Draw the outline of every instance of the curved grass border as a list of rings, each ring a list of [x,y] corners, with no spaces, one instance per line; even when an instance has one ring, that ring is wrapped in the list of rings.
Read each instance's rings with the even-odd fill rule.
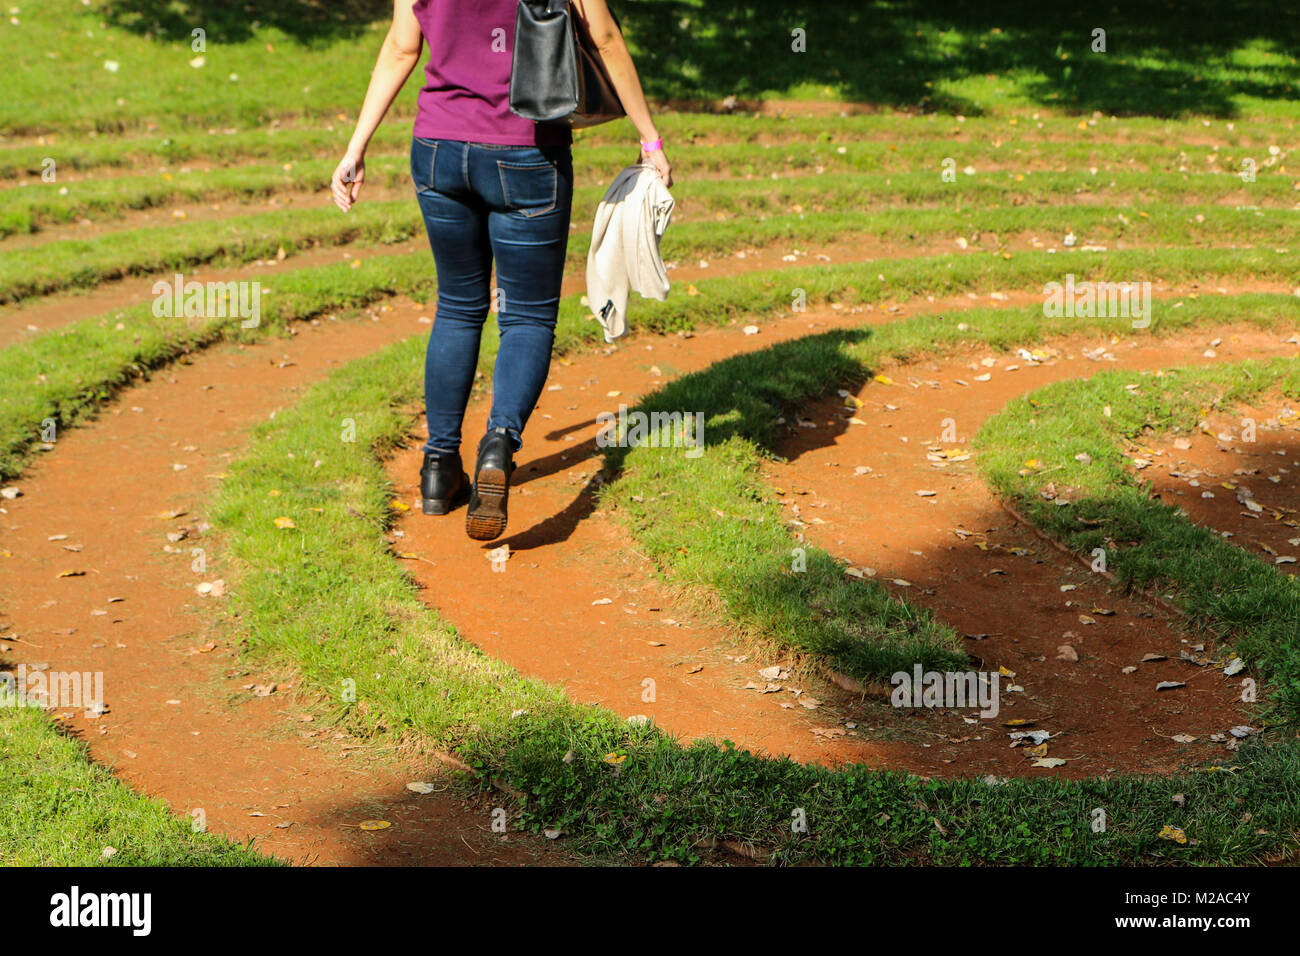
[[[191,138],[184,157],[208,159],[216,146],[223,166],[186,172],[172,141],[148,157],[160,163],[182,164],[179,168],[95,179],[59,180],[58,171],[86,169],[83,153],[63,157],[56,147],[0,149],[0,173],[41,175],[48,160],[56,161],[54,181],[36,180],[0,190],[0,236],[37,232],[39,227],[184,202],[247,200],[289,191],[325,190],[345,141],[320,142],[320,133],[305,138],[288,133],[262,134],[255,142],[263,148],[253,156],[231,157],[226,138]],[[961,154],[960,168],[978,162],[978,176],[1021,175],[1031,191],[1040,185],[1035,178],[1050,173],[1059,182],[1132,191],[1136,173],[1157,177],[1179,175],[1166,146],[1113,144],[1123,158],[1106,161],[1106,151],[1090,143],[1032,143],[993,150],[981,142],[962,149],[942,141],[898,144],[875,141],[752,144],[729,142],[685,146],[679,157],[693,178],[690,193],[710,183],[700,176],[722,174],[736,184],[757,178],[769,183],[792,177],[856,174],[874,194],[889,180],[917,175],[917,169],[941,170],[936,155]],[[409,186],[408,157],[411,136],[389,125],[376,136],[367,159],[367,181],[373,186]],[[576,180],[604,187],[610,172],[627,159],[626,146],[582,143],[573,151]],[[1196,196],[1203,185],[1225,175],[1211,168],[1195,174],[1187,193]],[[963,191],[980,181],[963,174],[951,191]],[[237,158],[274,159],[272,164],[231,164]],[[1285,185],[1285,175],[1272,176],[1266,163],[1263,177]],[[1276,182],[1263,191],[1270,198],[1279,198]]]
[[[759,757],[723,742],[680,746],[653,726],[636,727],[604,709],[572,705],[557,689],[523,677],[462,641],[448,624],[420,602],[415,584],[389,551],[381,532],[391,523],[391,487],[379,460],[409,435],[410,419],[398,410],[417,401],[423,345],[417,337],[348,364],[254,432],[248,456],[230,468],[214,514],[228,549],[233,611],[247,631],[248,652],[295,670],[332,716],[360,735],[397,735],[430,748],[454,750],[486,779],[495,778],[513,794],[523,827],[563,829],[578,849],[696,861],[703,841],[718,839],[759,846],[771,862],[1010,864],[1244,863],[1289,854],[1300,820],[1299,747],[1246,745],[1235,767],[1166,779],[1129,777],[1073,782],[1016,779],[998,787],[971,780],[923,780],[906,774],[850,768],[838,771]],[[946,343],[915,339],[930,325],[912,321],[910,344],[933,349],[980,336],[957,332]],[[1157,838],[1166,823],[1183,827],[1193,841],[1183,847]],[[742,355],[710,373],[730,390]],[[1097,807],[1107,811],[1109,830],[1093,834],[1087,823]],[[807,815],[809,832],[793,834],[789,821],[797,809]],[[339,441],[343,419],[356,423],[354,442]],[[275,527],[275,518],[287,514],[298,524],[290,531]],[[339,694],[345,681],[355,681],[356,701]],[[876,345],[887,356],[905,344],[897,340]],[[1169,800],[1176,791],[1186,795],[1181,809]],[[982,338],[992,345],[1002,340],[992,331]]]
[[[1257,242],[1290,236],[1300,218],[1291,205],[1295,191],[1278,176],[1254,184],[1255,199],[1276,205],[1238,210],[1214,205],[1212,200],[1236,193],[1242,185],[1233,175],[1200,174],[1192,184],[1186,175],[1114,173],[1108,179],[1115,187],[1083,174],[1031,173],[1019,183],[1009,171],[943,183],[936,174],[841,174],[787,176],[777,180],[703,180],[682,193],[697,213],[723,220],[681,223],[669,233],[668,253],[687,255],[730,251],[725,240],[752,245],[745,226],[763,236],[765,217],[806,217],[817,220],[791,227],[808,240],[849,233],[850,226],[886,237],[961,234],[961,230],[992,232],[1085,230],[1085,242],[1114,238],[1211,239],[1218,243],[1235,238]],[[87,239],[69,239],[9,250],[0,261],[0,303],[17,302],[66,289],[91,286],[108,279],[207,262],[246,262],[312,243],[342,244],[353,240],[396,241],[422,232],[423,224],[413,199],[363,203],[346,218],[331,208],[287,209],[178,226],[161,226]],[[587,210],[594,210],[606,187],[601,183],[575,189],[576,228],[569,260],[580,267],[585,261]],[[391,159],[375,162],[390,185],[409,181]],[[1081,208],[1073,203],[1080,192],[1104,197],[1108,204]],[[1151,208],[1135,212],[1127,207],[1139,199]],[[965,223],[941,215],[954,212],[970,217]],[[1196,210],[1184,205],[1193,196],[1202,203]],[[30,213],[18,208],[10,214],[21,220]],[[0,211],[0,230],[7,214]]]
[[[897,245],[991,233],[1000,237],[1021,233],[1061,236],[1076,230],[1091,244],[1130,240],[1160,244],[1158,248],[1284,243],[1300,228],[1300,214],[1289,210],[1226,209],[1217,205],[1150,204],[1140,217],[1128,218],[1129,207],[1113,205],[1069,206],[913,205],[902,211],[802,211],[797,191],[788,207],[776,203],[758,215],[727,201],[728,211],[715,211],[714,217],[674,223],[665,252],[688,259],[770,246],[779,241],[812,243],[867,236]],[[346,217],[331,208],[289,209],[181,226],[156,226],[81,240],[67,239],[9,251],[0,265],[0,302],[21,302],[71,289],[91,287],[105,281],[206,264],[236,265],[274,256],[281,247],[290,255],[311,246],[396,243],[424,234],[424,225],[413,199],[363,203]],[[585,221],[577,221],[569,244],[566,269],[584,269],[591,236]],[[1002,254],[1001,241],[987,252]],[[706,195],[701,213],[713,207]],[[594,207],[598,195],[591,191],[589,206]]]
[[[996,493],[1011,502],[1026,519],[1079,555],[1091,555],[1096,547],[1106,550],[1108,572],[1124,587],[1157,591],[1185,613],[1192,627],[1203,629],[1246,661],[1252,674],[1268,682],[1275,718],[1294,723],[1300,715],[1300,581],[1269,566],[1207,529],[1192,522],[1181,509],[1153,498],[1120,447],[1154,433],[1193,428],[1209,409],[1229,407],[1275,388],[1290,396],[1300,396],[1300,359],[1281,359],[1269,362],[1248,361],[1227,365],[1164,371],[1159,375],[1106,370],[1086,380],[1055,383],[1017,400],[986,423],[975,438],[979,464]],[[1038,495],[1048,473],[1058,489],[1068,489],[1069,507],[1054,506]]]
[[[645,553],[682,584],[703,587],[720,597],[730,621],[778,646],[813,655],[824,666],[858,680],[882,679],[919,661],[928,669],[962,659],[959,641],[927,613],[897,601],[875,580],[849,580],[832,556],[806,544],[784,527],[783,513],[758,477],[760,461],[774,453],[783,417],[838,388],[858,390],[883,362],[911,360],[963,346],[982,345],[1001,350],[1042,343],[1057,335],[1116,332],[1116,320],[1046,318],[1036,309],[963,311],[960,322],[928,315],[866,329],[827,333],[728,358],[663,386],[636,405],[643,414],[703,414],[707,449],[697,458],[688,458],[678,449],[648,446],[607,449],[603,503],[623,519]],[[1300,322],[1300,298],[1267,295],[1257,298],[1194,300],[1159,328],[1163,334],[1216,323],[1295,328]],[[792,552],[801,547],[807,571],[792,573]]]
[[[154,226],[103,235],[95,238],[59,240],[8,251],[0,263],[0,304],[29,303],[43,296],[71,290],[93,288],[107,281],[136,278],[152,282],[162,274],[205,266],[236,266],[276,257],[282,247],[288,256],[315,247],[335,247],[354,243],[361,247],[398,243],[423,234],[425,229],[412,200],[369,203],[346,217],[328,208],[292,209],[175,226]],[[258,282],[272,278],[258,274]]]
[[[5,810],[0,815],[0,866],[247,866],[274,865],[278,862],[252,849],[209,834],[194,831],[190,818],[174,816],[161,801],[137,794],[106,769],[92,762],[83,744],[66,736],[43,711],[0,705],[0,737],[3,741],[0,780]],[[117,851],[105,858],[107,846]]]
[[[273,292],[260,330],[242,330],[230,319],[177,320],[154,317],[148,304],[88,319],[0,351],[0,479],[18,475],[47,418],[62,426],[80,420],[134,375],[172,360],[185,351],[235,336],[252,335],[331,309],[364,306],[390,294],[426,298],[436,287],[428,255],[415,253],[357,260],[356,266],[340,264],[281,273],[269,280],[263,291]],[[1291,279],[1290,259],[1273,250],[1193,250],[1171,249],[1053,255],[1042,251],[1011,256],[943,256],[764,271],[695,282],[697,295],[676,296],[668,302],[640,301],[635,319],[638,330],[657,332],[682,331],[741,318],[776,314],[790,308],[795,290],[803,290],[807,303],[870,303],[919,295],[1023,287],[1059,279],[1069,270],[1081,280],[1119,275],[1129,282],[1153,277],[1166,281],[1241,273]],[[598,327],[577,295],[561,302],[555,348],[561,352],[599,340]],[[496,338],[488,336],[480,361],[485,368],[493,360]],[[1155,321],[1177,322],[1177,311],[1165,310]]]

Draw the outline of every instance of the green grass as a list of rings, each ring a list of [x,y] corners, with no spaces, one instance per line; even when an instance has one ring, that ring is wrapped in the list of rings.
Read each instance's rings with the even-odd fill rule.
[[[973,780],[931,780],[855,767],[839,771],[758,757],[723,742],[680,746],[652,726],[636,728],[604,710],[567,703],[558,690],[526,678],[462,641],[448,624],[421,603],[415,585],[387,548],[382,532],[390,524],[392,488],[379,461],[410,432],[410,418],[399,410],[417,399],[423,344],[417,337],[348,364],[255,432],[246,458],[231,467],[214,511],[232,557],[233,609],[247,629],[249,653],[294,667],[328,714],[358,735],[393,735],[434,748],[455,750],[465,761],[524,795],[519,807],[528,828],[561,827],[580,851],[633,853],[692,862],[702,858],[697,842],[706,837],[750,842],[774,852],[773,862],[1007,864],[1246,863],[1288,850],[1300,820],[1300,796],[1291,783],[1300,765],[1296,746],[1246,745],[1231,771],[1195,773],[1167,779],[1129,777],[1075,782],[1020,780],[995,788]],[[1194,843],[1179,847],[1156,837],[1165,823],[1185,828]],[[1089,831],[1089,813],[1104,807],[1111,824],[1104,835]],[[811,825],[808,834],[791,833],[791,812],[804,810]],[[346,678],[357,681],[357,702],[345,702],[337,692]],[[339,422],[356,421],[356,442],[339,442]],[[274,518],[287,513],[298,525],[289,533],[275,527]],[[1170,802],[1177,791],[1186,795],[1184,808]],[[804,389],[821,386],[801,376]]]
[[[751,186],[739,196],[734,189],[704,190],[690,205],[690,218],[674,224],[663,246],[666,256],[691,259],[791,241],[807,244],[867,237],[898,246],[990,234],[997,238],[1028,232],[1057,247],[1067,232],[1076,231],[1081,245],[1119,241],[1210,246],[1229,243],[1273,245],[1290,241],[1300,223],[1300,213],[1287,210],[1180,204],[1149,204],[1138,214],[1125,205],[1049,206],[940,204],[931,199],[923,206],[912,204],[906,212],[825,210],[804,186],[765,189]],[[91,287],[108,280],[204,264],[233,265],[320,245],[393,243],[424,235],[424,226],[414,198],[363,203],[346,216],[331,208],[291,209],[169,226],[154,226],[82,240],[71,239],[8,251],[0,265],[0,302],[24,300],[73,288]],[[590,224],[584,209],[594,208],[600,189],[583,190],[569,245],[566,270],[584,269],[590,241]],[[1001,238],[990,249],[1001,249]]]
[[[707,257],[774,241],[810,243],[866,234],[900,247],[940,236],[1031,233],[1053,246],[1070,229],[1085,242],[1254,245],[1256,249],[988,255],[812,267],[696,283],[700,295],[636,307],[637,328],[663,332],[784,312],[797,288],[813,303],[864,305],[919,296],[1033,287],[1063,275],[1172,283],[1257,276],[1291,283],[1296,186],[1288,144],[1295,140],[1300,17],[1284,9],[1199,0],[1174,20],[1166,8],[1111,10],[1107,55],[1087,51],[1094,18],[1084,9],[909,0],[878,6],[649,0],[619,9],[651,97],[687,101],[764,98],[869,100],[879,115],[787,117],[656,112],[682,177],[668,255]],[[1022,780],[1003,787],[760,760],[723,743],[681,747],[653,728],[635,729],[482,656],[425,607],[381,540],[389,489],[376,459],[404,437],[410,422],[394,408],[415,400],[421,342],[414,340],[346,368],[265,429],[223,494],[223,515],[244,572],[236,592],[254,652],[304,670],[333,718],[366,731],[451,749],[524,793],[527,824],[562,827],[580,847],[694,861],[699,836],[749,840],[777,851],[777,862],[1097,863],[1250,862],[1295,845],[1297,746],[1247,745],[1234,772],[1073,783]],[[9,71],[0,114],[0,168],[11,178],[38,173],[48,156],[64,174],[169,165],[168,174],[34,183],[0,192],[0,236],[176,203],[251,201],[319,185],[349,132],[391,6],[381,2],[198,4],[189,0],[44,0],[0,21],[0,53]],[[809,548],[807,572],[788,574],[793,541],[759,477],[778,413],[889,360],[979,342],[998,349],[1073,331],[1124,332],[1103,323],[1044,321],[1040,310],[976,310],[924,316],[903,326],[824,337],[729,361],[647,398],[647,407],[706,409],[711,447],[703,459],[613,454],[607,499],[673,579],[716,595],[729,621],[776,644],[866,676],[910,658],[956,660],[951,631],[870,583],[846,580],[830,555]],[[224,337],[253,338],[326,310],[348,310],[396,292],[424,298],[434,290],[426,254],[274,274],[260,330],[245,333],[229,320],[161,321],[143,307],[94,318],[0,352],[0,476],[17,475],[45,418],[72,425],[137,376]],[[105,842],[119,848],[114,863],[249,862],[255,855],[200,836],[124,789],[38,716],[0,714],[6,750],[0,773],[0,859],[93,864]],[[8,250],[0,263],[0,302],[166,269],[245,262],[318,244],[383,243],[419,234],[414,203],[366,204],[349,218],[295,210]],[[1295,698],[1291,610],[1260,622],[1258,609],[1290,597],[1248,567],[1223,560],[1222,578],[1197,577],[1177,564],[1173,531],[1164,551],[1127,564],[1135,579],[1177,568],[1192,607],[1213,614],[1287,705]],[[1205,297],[1157,314],[1157,334],[1198,323],[1294,324],[1297,299],[1277,296]],[[594,205],[602,169],[622,165],[635,135],[626,120],[579,135],[580,208]],[[417,81],[409,84],[371,151],[371,183],[402,185]],[[574,297],[562,305],[558,351],[598,341],[594,325]],[[289,489],[302,536],[272,529],[269,488]],[[357,678],[368,713],[337,700],[342,678]],[[1154,837],[1165,822],[1185,827],[1196,844],[1180,848]],[[209,31],[205,66],[191,67],[190,29]],[[979,171],[947,185],[937,175],[944,157]],[[364,423],[356,446],[336,442],[342,414]],[[1093,807],[1106,807],[1113,829],[1099,836],[1086,828]],[[1259,182],[1245,185],[1235,175],[1246,156],[1260,162]],[[809,53],[792,54],[787,27],[808,29]],[[807,811],[811,833],[790,834],[791,808]],[[186,176],[174,167],[199,159],[219,168]],[[586,251],[581,227],[570,250],[575,265]],[[616,773],[604,756],[626,754]]]
[[[1033,288],[1071,272],[1079,279],[1159,280],[1169,283],[1246,274],[1287,280],[1294,277],[1288,256],[1271,250],[1161,249],[1055,255],[1044,252],[1022,252],[1005,259],[999,256],[938,256],[765,271],[695,282],[697,296],[673,296],[667,302],[637,301],[632,325],[637,331],[659,333],[690,329],[696,326],[789,313],[800,289],[810,304],[829,303],[852,307],[923,296]],[[918,318],[936,342],[960,342],[965,334],[956,327],[963,321],[979,326],[978,334],[998,343],[1010,343],[1050,327],[1063,332],[1094,327],[1088,320],[1048,321],[1039,309],[951,310],[949,319],[936,314]],[[1233,309],[1244,304],[1243,317],[1266,313],[1293,315],[1300,298],[1278,296],[1226,296],[1196,300],[1198,305],[1229,321]],[[561,306],[556,340],[562,349],[595,337],[593,324],[578,305],[567,300]],[[1161,308],[1159,301],[1153,308],[1153,325],[1182,326],[1185,309]],[[1115,319],[1097,327],[1121,333],[1129,328],[1129,320]],[[893,323],[877,330],[880,342],[894,342]],[[490,362],[493,342],[484,342],[483,362]]]
[[[996,492],[1014,503],[1025,517],[1081,555],[1104,549],[1108,568],[1122,585],[1166,595],[1187,614],[1189,621],[1249,663],[1249,674],[1267,680],[1281,719],[1294,723],[1300,715],[1300,583],[1193,522],[1178,508],[1152,498],[1145,483],[1132,470],[1122,446],[1174,430],[1193,430],[1208,408],[1227,408],[1275,389],[1289,396],[1300,395],[1300,361],[1286,359],[1167,371],[1158,376],[1109,370],[1086,380],[1056,383],[1015,401],[984,425],[976,439],[980,464]],[[1059,489],[1069,488],[1070,507],[1053,506],[1037,493],[1049,476]],[[1033,469],[1024,465],[1033,458],[1042,463]],[[1075,458],[1082,453],[1091,457],[1084,463]]]
[[[406,202],[372,203],[361,206],[345,216],[332,208],[281,211],[185,225],[142,228],[91,239],[62,241],[7,252],[0,264],[0,302],[18,302],[71,289],[92,288],[110,280],[167,273],[200,265],[227,266],[276,257],[281,247],[289,255],[317,246],[378,245],[402,242],[425,232],[413,200]],[[428,253],[409,257],[422,262],[432,272],[432,260]],[[153,285],[153,279],[142,282],[141,294]]]
[[[29,708],[0,707],[0,736],[3,740],[3,757],[0,761],[0,790],[5,810],[0,815],[0,866],[243,866],[274,865],[275,861],[251,849],[193,829],[191,819],[175,817],[161,802],[135,793],[106,769],[91,763],[83,745],[57,730],[43,712]],[[102,855],[108,846],[117,851],[106,858]]]
[[[898,144],[881,141],[818,142],[765,144],[758,148],[746,143],[688,145],[674,155],[682,183],[676,192],[685,199],[709,189],[709,176],[740,180],[815,173],[819,175],[859,172],[869,192],[880,192],[881,175],[896,177],[928,170],[938,175],[943,160],[951,156],[956,170],[975,164],[979,176],[1002,172],[1038,176],[1049,171],[1066,176],[1072,168],[1086,175],[1088,188],[1096,189],[1098,178],[1132,192],[1136,173],[1195,176],[1187,193],[1195,195],[1208,176],[1222,177],[1249,193],[1260,191],[1239,179],[1241,156],[1207,150],[1196,160],[1170,153],[1167,147],[1141,144],[1044,143],[1023,145],[979,143],[962,146],[946,139]],[[285,192],[324,191],[339,157],[322,149],[306,154],[283,135],[255,141],[278,147],[281,158],[275,164],[224,166],[202,171],[172,164],[142,174],[68,180],[68,163],[55,167],[55,179],[28,182],[0,191],[0,236],[38,231],[39,227],[184,202],[257,199]],[[408,157],[409,135],[394,143],[393,127],[385,127],[381,142],[371,145],[365,174],[369,185],[409,188]],[[627,160],[627,145],[582,144],[574,152],[576,182],[582,186],[606,186],[611,172]],[[1285,174],[1286,155],[1276,159],[1260,149],[1258,176],[1270,182],[1265,198],[1285,201],[1295,179]],[[53,149],[44,146],[35,152],[24,147],[0,154],[0,167],[38,175]],[[1028,187],[1039,202],[1044,196],[1037,178]],[[974,182],[964,172],[958,181],[967,186]],[[154,161],[170,159],[166,152],[151,156]],[[1074,190],[1076,179],[1061,180]],[[231,161],[222,144],[221,160]],[[856,180],[843,184],[846,192]]]
[[[60,184],[56,182],[13,188],[0,192],[0,237],[11,234],[36,232],[39,226],[119,215],[129,210],[142,210],[198,201],[251,200],[314,189],[325,193],[337,160],[311,160],[275,166],[236,166],[196,172],[154,173],[144,176],[125,176]],[[367,159],[366,184],[410,189],[409,161],[401,157],[375,156]]]
[[[1244,119],[1203,128],[1138,117],[1099,120],[1080,131],[1077,119],[1048,110],[991,118],[963,118],[893,114],[836,117],[830,124],[824,117],[663,112],[655,120],[685,171],[712,171],[727,163],[740,176],[766,171],[777,158],[796,166],[845,164],[866,171],[907,172],[952,155],[960,169],[973,159],[1000,167],[1042,165],[1111,168],[1114,164],[1154,170],[1239,171],[1242,156],[1252,156],[1263,170],[1286,161],[1287,152],[1275,158],[1268,153],[1268,146],[1283,148],[1296,124],[1272,119]],[[11,146],[0,151],[0,176],[41,175],[46,158],[54,159],[60,173],[98,171],[156,165],[178,167],[194,159],[224,165],[259,160],[281,164],[340,157],[352,129],[346,122],[285,124],[274,121],[265,127],[194,130],[179,127],[144,135],[87,137],[74,134],[49,136],[43,144]],[[626,120],[578,132],[575,138],[575,163],[608,162],[608,154],[623,158],[637,133]],[[410,148],[410,117],[391,117],[376,133],[369,152],[376,157]],[[1182,139],[1180,153],[1171,153],[1167,140],[1176,132]]]

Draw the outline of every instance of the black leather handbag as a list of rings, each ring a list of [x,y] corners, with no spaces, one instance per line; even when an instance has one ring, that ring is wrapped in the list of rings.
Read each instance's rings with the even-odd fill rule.
[[[594,126],[622,117],[625,112],[593,41],[566,0],[518,0],[509,97],[511,112],[527,119],[579,128]]]

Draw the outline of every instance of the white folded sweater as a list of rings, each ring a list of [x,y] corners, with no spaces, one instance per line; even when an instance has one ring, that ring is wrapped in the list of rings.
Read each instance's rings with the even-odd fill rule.
[[[596,212],[586,274],[589,307],[603,326],[606,342],[612,342],[627,332],[626,314],[629,291],[635,291],[644,297],[664,301],[670,286],[659,248],[660,241],[667,227],[675,202],[651,165],[639,164],[621,170],[601,201]]]

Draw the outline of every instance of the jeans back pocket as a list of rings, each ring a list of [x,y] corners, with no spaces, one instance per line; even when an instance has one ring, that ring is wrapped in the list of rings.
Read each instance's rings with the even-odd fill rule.
[[[551,211],[556,208],[558,191],[558,172],[554,164],[549,162],[510,162],[498,159],[497,163],[505,207],[528,217],[535,217]]]
[[[433,191],[435,187],[434,171],[437,151],[437,141],[419,138],[414,138],[411,150],[411,176],[416,188],[417,192]]]

